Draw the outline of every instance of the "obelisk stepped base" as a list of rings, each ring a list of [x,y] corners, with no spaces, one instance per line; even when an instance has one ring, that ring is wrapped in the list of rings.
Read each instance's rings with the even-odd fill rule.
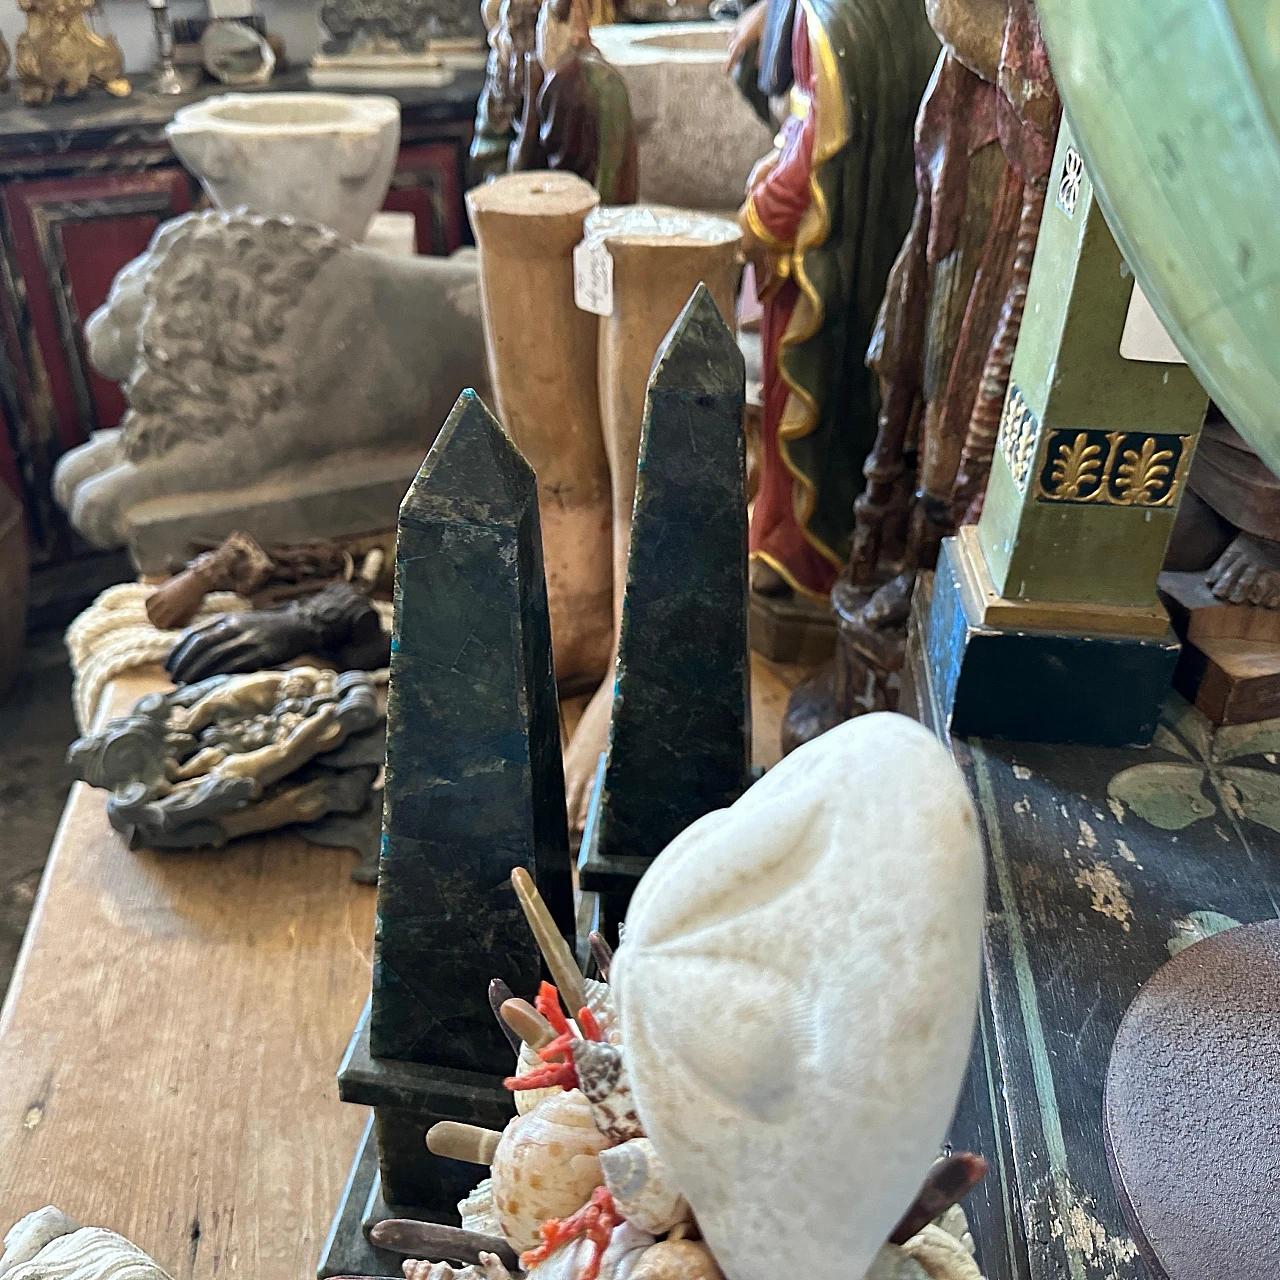
[[[1047,606],[1001,599],[999,609],[986,611],[973,583],[973,565],[966,562],[966,540],[945,539],[932,583],[922,575],[913,610],[912,640],[917,644],[915,680],[925,677],[939,723],[953,735],[1116,746],[1140,746],[1150,743],[1177,661],[1180,646],[1166,619],[1159,634],[1141,634],[1136,619],[1128,634],[1098,630],[1096,606],[1080,606],[1078,630],[1050,622],[1069,616],[1070,606]]]

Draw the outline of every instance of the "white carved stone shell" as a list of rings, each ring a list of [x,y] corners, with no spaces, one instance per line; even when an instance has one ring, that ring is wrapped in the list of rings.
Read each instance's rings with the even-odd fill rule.
[[[169,1276],[147,1255],[123,1237],[105,1228],[87,1227],[59,1237],[47,1244],[31,1259],[14,1267],[5,1274],[5,1280],[170,1280]]]
[[[646,1133],[688,1200],[711,1250],[731,1280],[773,1280],[780,1275],[821,1276],[838,1258],[841,1275],[861,1276],[922,1184],[948,1127],[968,1058],[977,1000],[984,898],[983,864],[975,814],[961,773],[934,735],[903,716],[885,713],[857,717],[791,753],[731,807],[696,821],[659,856],[637,888],[610,974],[636,1106]]]

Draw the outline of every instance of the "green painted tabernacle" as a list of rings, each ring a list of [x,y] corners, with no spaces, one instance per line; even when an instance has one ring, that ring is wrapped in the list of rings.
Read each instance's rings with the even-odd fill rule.
[[[1155,586],[1207,399],[1186,365],[1122,358],[1119,347],[1135,284],[1097,204],[1092,184],[1065,121],[1060,134],[988,491],[979,528],[980,543],[997,591],[1008,599],[1142,606],[1155,601]]]

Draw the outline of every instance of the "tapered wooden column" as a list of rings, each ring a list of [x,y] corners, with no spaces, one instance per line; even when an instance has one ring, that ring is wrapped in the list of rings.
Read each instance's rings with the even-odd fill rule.
[[[582,238],[584,218],[599,202],[594,188],[574,175],[543,172],[509,174],[467,193],[467,206],[480,255],[480,280],[487,350],[498,418],[537,474],[545,568],[557,675],[563,687],[591,688],[606,671],[613,643],[610,474],[601,429],[597,389],[597,318],[574,303],[572,251]]]

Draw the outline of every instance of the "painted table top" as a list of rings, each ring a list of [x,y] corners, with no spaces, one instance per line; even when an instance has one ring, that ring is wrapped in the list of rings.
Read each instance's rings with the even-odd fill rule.
[[[988,843],[987,999],[983,1004],[974,1060],[953,1139],[991,1157],[994,1172],[968,1203],[988,1280],[1136,1280],[1149,1277],[1126,1223],[1109,1171],[1103,1138],[1103,1089],[1112,1043],[1122,1018],[1141,985],[1185,944],[1233,925],[1280,916],[1280,721],[1216,730],[1185,702],[1169,703],[1152,748],[1123,750],[973,740],[953,745],[973,785]]]

